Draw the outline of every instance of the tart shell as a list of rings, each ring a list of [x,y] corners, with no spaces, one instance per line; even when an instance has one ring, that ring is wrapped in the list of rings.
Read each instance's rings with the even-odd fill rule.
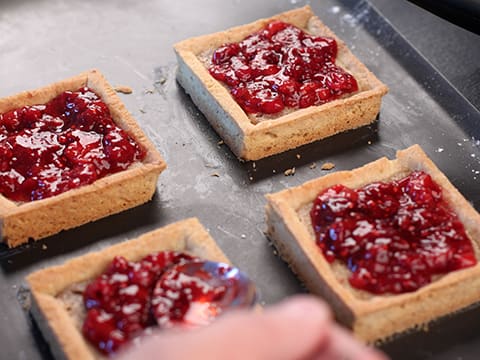
[[[382,97],[389,89],[373,75],[350,51],[342,40],[341,40],[316,17],[309,6],[282,13],[267,19],[262,19],[249,24],[212,34],[188,39],[174,45],[178,61],[177,80],[235,155],[246,160],[255,160],[295,148],[308,143],[331,136],[337,133],[372,123],[379,112]],[[253,121],[234,100],[225,86],[211,76],[201,57],[225,43],[238,42],[261,28],[273,19],[283,21],[294,25],[309,33],[319,36],[333,37],[337,42],[338,54],[336,63],[355,77],[359,85],[359,91],[348,97],[331,101],[321,105],[300,109],[274,119],[267,118]]]
[[[142,162],[133,164],[126,170],[101,178],[91,184],[80,187],[46,199],[29,202],[14,202],[0,195],[0,237],[10,247],[14,247],[26,242],[30,239],[36,240],[125,210],[137,206],[150,200],[154,194],[159,174],[166,168],[166,164],[156,149],[127,110],[114,90],[98,70],[91,70],[74,77],[55,83],[45,87],[0,99],[0,114],[14,109],[29,105],[44,104],[65,91],[75,91],[84,86],[88,86],[98,94],[108,107],[115,123],[124,130],[139,144],[146,149],[146,157]]]
[[[392,335],[426,323],[436,318],[459,310],[480,301],[480,262],[475,266],[446,274],[414,292],[395,295],[390,294],[376,295],[352,288],[347,281],[349,273],[345,266],[335,263],[329,264],[316,244],[308,211],[319,192],[336,184],[342,184],[349,187],[358,188],[377,181],[388,181],[400,178],[415,170],[421,170],[429,174],[442,188],[444,199],[455,212],[463,224],[476,252],[477,260],[480,260],[480,215],[439,170],[417,144],[407,149],[398,151],[395,160],[383,158],[351,171],[339,171],[305,183],[300,186],[267,195],[266,220],[268,226],[267,234],[278,250],[281,256],[311,291],[327,300],[333,308],[338,320],[351,328],[357,337],[368,342],[384,339]]]
[[[115,256],[123,256],[130,261],[138,261],[147,255],[155,252],[168,250],[185,252],[204,259],[226,263],[230,262],[204,228],[196,218],[191,218],[174,223],[143,235],[135,239],[112,246],[98,252],[90,253],[71,260],[62,265],[47,268],[30,274],[27,279],[32,295],[32,303],[31,312],[50,347],[55,358],[74,360],[85,360],[102,358],[102,355],[87,343],[65,305],[58,297],[69,286],[91,280],[102,273]]]

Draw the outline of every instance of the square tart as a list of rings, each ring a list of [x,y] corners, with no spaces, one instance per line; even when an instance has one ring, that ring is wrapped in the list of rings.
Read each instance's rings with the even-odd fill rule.
[[[85,313],[81,293],[74,293],[75,285],[84,284],[102,273],[115,256],[123,256],[130,261],[137,261],[151,253],[168,250],[185,252],[209,260],[225,263],[230,262],[215,242],[196,218],[192,218],[174,223],[145,234],[137,238],[104,249],[98,252],[90,253],[73,259],[61,265],[48,268],[30,274],[27,279],[32,295],[32,303],[31,312],[50,347],[55,358],[82,360],[106,358],[85,340],[81,332],[82,323]],[[76,297],[72,301],[72,294]]]
[[[467,234],[473,245],[477,259],[480,260],[480,215],[439,170],[417,144],[408,148],[397,152],[396,159],[392,160],[382,158],[351,171],[339,171],[305,183],[300,186],[267,195],[266,218],[268,227],[267,234],[278,250],[280,254],[311,292],[321,296],[331,305],[339,321],[351,328],[357,337],[367,342],[372,342],[426,323],[436,318],[464,308],[480,300],[480,262],[472,267],[451,272],[442,276],[416,291],[410,293],[377,295],[351,287],[348,282],[349,270],[339,262],[328,263],[321,250],[317,245],[309,214],[314,200],[320,191],[336,184],[341,184],[353,188],[358,188],[377,181],[389,181],[401,178],[416,170],[421,170],[429,174],[435,182],[441,186],[444,199],[455,212],[464,226]]]
[[[0,237],[10,247],[14,247],[26,242],[30,239],[37,240],[57,233],[122,211],[137,206],[150,200],[155,192],[158,176],[166,168],[166,164],[156,149],[127,110],[114,90],[98,70],[90,70],[74,77],[57,82],[45,87],[0,99],[0,113],[4,113],[24,106],[44,104],[65,91],[75,91],[82,87],[87,86],[96,92],[107,106],[115,123],[124,130],[141,146],[146,150],[146,158],[141,162],[132,164],[128,169],[100,178],[91,184],[82,186],[45,199],[28,202],[13,202],[0,194]]]
[[[374,121],[380,109],[381,99],[389,89],[381,82],[357,59],[340,39],[316,17],[309,6],[282,13],[267,19],[262,19],[246,25],[235,27],[225,31],[188,39],[174,45],[178,61],[177,80],[211,124],[237,157],[247,160],[255,160],[285,151],[351,129],[366,125]],[[288,112],[275,117],[247,115],[230,94],[228,88],[211,76],[207,68],[211,58],[211,52],[225,43],[238,42],[262,28],[271,20],[280,20],[298,27],[310,34],[335,38],[338,46],[337,64],[354,76],[358,83],[359,91],[347,97],[331,101],[324,104]]]

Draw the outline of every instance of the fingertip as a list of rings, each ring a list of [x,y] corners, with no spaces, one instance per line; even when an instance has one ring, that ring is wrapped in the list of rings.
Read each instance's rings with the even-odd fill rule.
[[[363,343],[354,338],[350,331],[338,325],[334,325],[332,329],[330,341],[322,359],[345,359],[368,360],[388,360],[389,358],[384,354],[378,350]]]
[[[229,342],[229,347],[235,346],[238,350],[236,354],[236,359],[250,358],[265,359],[304,359],[327,344],[332,324],[332,318],[329,308],[321,301],[311,296],[295,296],[267,308],[263,312],[247,315],[240,312],[224,318],[221,327],[215,329],[224,334],[233,332],[231,324],[235,324],[235,334]],[[299,341],[299,334],[301,334],[301,341]]]
[[[297,295],[281,302],[267,310],[267,312],[275,312],[289,318],[296,318],[301,321],[305,321],[307,319],[312,323],[317,324],[330,321],[332,318],[331,312],[328,306],[321,300],[312,296],[304,295]]]

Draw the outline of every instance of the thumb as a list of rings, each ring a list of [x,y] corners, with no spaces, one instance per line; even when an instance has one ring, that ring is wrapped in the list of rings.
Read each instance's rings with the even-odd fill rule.
[[[297,296],[273,306],[262,312],[248,311],[234,311],[224,315],[208,327],[187,331],[175,331],[159,332],[143,339],[139,345],[129,348],[117,358],[125,360],[130,359],[155,360],[162,358],[172,360],[190,359],[203,360],[219,359],[240,360],[248,359],[271,360],[304,359],[309,358],[320,349],[327,346],[329,330],[332,326],[330,313],[326,305],[312,297],[302,296]]]
[[[243,312],[234,313],[218,320],[218,325],[205,330],[206,334],[208,329],[213,338],[222,338],[222,345],[217,356],[221,356],[220,351],[226,350],[224,358],[235,359],[260,359],[264,360],[299,359],[307,358],[327,343],[331,325],[331,315],[329,309],[321,302],[311,297],[297,296],[269,308],[262,313],[252,313],[248,315]]]

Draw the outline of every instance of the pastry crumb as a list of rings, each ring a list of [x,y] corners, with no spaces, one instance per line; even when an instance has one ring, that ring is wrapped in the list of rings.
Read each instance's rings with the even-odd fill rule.
[[[276,171],[275,168],[274,170],[273,168],[272,173],[274,173],[275,175]]]
[[[208,163],[206,163],[203,165],[207,168],[215,169],[218,169],[219,167],[218,165],[207,162]]]
[[[155,91],[151,89],[147,89],[143,92],[146,94],[153,94],[154,92]]]
[[[316,163],[312,163],[309,167],[311,169],[315,169],[316,167]]]
[[[46,244],[42,244],[42,248],[41,246],[42,250],[47,250],[48,248]]]
[[[23,286],[20,286],[17,293],[17,299],[21,306],[24,311],[30,311],[31,307],[31,294],[30,289],[27,288]]]
[[[139,109],[140,112],[144,114],[147,112],[143,109]]]
[[[220,177],[220,174],[216,172],[214,173],[212,173],[211,176],[214,177]]]
[[[246,235],[245,234],[241,234],[241,238],[244,239],[246,238]]]
[[[163,85],[167,82],[167,78],[166,77],[162,77],[160,78],[154,83],[158,84]]]
[[[255,169],[256,168],[256,164],[254,161],[252,164],[252,168]]]
[[[225,141],[221,140],[217,142],[217,146],[218,144],[219,146],[224,144],[224,142]]]
[[[335,166],[335,164],[331,162],[327,162],[323,164],[322,163],[321,170],[330,170],[334,168]]]
[[[131,87],[124,85],[118,85],[114,87],[114,90],[119,93],[127,94],[131,94],[133,91]]]
[[[300,154],[296,154],[296,158],[299,159],[301,158],[301,155]]]
[[[369,139],[367,143],[369,144],[367,145],[369,145],[373,144],[372,143],[371,139],[370,141]]]
[[[251,175],[249,178],[250,181],[253,181],[253,177]]]
[[[295,167],[293,167],[290,169],[285,170],[284,175],[287,176],[293,176],[295,173]]]

